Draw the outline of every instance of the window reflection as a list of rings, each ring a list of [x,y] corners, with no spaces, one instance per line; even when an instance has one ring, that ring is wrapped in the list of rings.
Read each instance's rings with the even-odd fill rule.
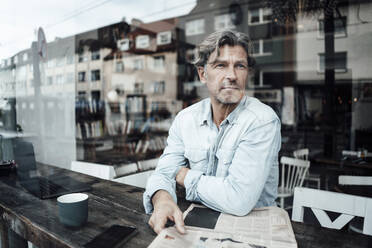
[[[217,30],[229,28],[248,33],[252,40],[252,55],[257,62],[246,88],[246,94],[259,99],[273,108],[281,119],[283,140],[281,153],[289,155],[297,148],[309,147],[311,156],[340,156],[342,150],[371,149],[372,120],[369,113],[371,108],[372,96],[371,54],[372,30],[369,15],[372,5],[371,1],[352,2],[338,1],[336,6],[328,9],[319,5],[290,6],[284,7],[274,1],[204,1],[197,1],[194,8],[186,15],[146,23],[138,19],[128,22],[122,21],[70,36],[49,41],[47,45],[47,58],[40,57],[35,43],[31,48],[22,48],[11,57],[1,58],[0,69],[0,131],[21,131],[34,139],[39,161],[65,167],[73,160],[81,160],[105,164],[119,165],[159,157],[166,144],[167,133],[174,117],[180,110],[209,95],[205,87],[200,81],[192,62],[195,58],[196,48],[206,35]],[[332,14],[331,18],[325,17],[325,11]]]

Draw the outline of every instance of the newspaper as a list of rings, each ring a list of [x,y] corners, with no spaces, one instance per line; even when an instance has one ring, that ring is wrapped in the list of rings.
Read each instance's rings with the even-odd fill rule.
[[[247,216],[241,217],[225,214],[218,214],[218,219],[213,229],[186,225],[186,229],[187,233],[183,235],[178,233],[174,227],[170,227],[163,230],[154,240],[148,248],[181,248],[185,247],[206,248],[216,248],[223,247],[240,248],[244,247],[261,248],[297,248],[297,245],[290,220],[286,211],[277,207],[265,207],[252,210]],[[184,220],[194,208],[206,208],[203,206],[192,204],[184,213]]]

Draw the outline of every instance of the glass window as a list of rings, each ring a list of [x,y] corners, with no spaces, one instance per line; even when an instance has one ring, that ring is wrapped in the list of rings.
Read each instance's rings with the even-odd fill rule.
[[[148,48],[150,44],[150,37],[147,35],[138,35],[136,38],[136,48]]]
[[[342,16],[344,17],[334,19],[334,35],[337,37],[346,37],[347,33],[346,29],[347,25],[347,20],[346,16]],[[318,32],[319,37],[324,37],[324,20],[322,19],[320,19],[318,23],[319,33]]]
[[[86,77],[86,72],[84,71],[80,71],[82,72],[78,72],[78,82],[85,82],[86,80],[85,75]]]
[[[334,68],[336,72],[346,72],[347,70],[347,52],[336,52],[335,55],[334,64]],[[318,71],[320,72],[324,72],[325,70],[325,57],[324,53],[320,53],[322,54],[319,54],[319,67]]]
[[[92,70],[91,73],[91,79],[92,83],[94,81],[99,81],[100,79],[100,70]]]
[[[272,45],[272,40],[267,40],[259,39],[261,40],[256,40],[252,41],[253,54],[251,55],[258,56],[262,56],[271,55],[273,50]]]
[[[252,41],[252,51],[253,55],[260,54],[260,40],[256,40]]]
[[[136,82],[134,85],[134,94],[143,94],[144,90],[144,83],[140,82]]]
[[[214,21],[214,28],[215,30],[219,30],[231,28],[235,28],[235,26],[232,21],[234,19],[235,19],[236,14],[234,13],[232,14],[226,14],[215,16]]]
[[[266,54],[270,53],[271,54],[273,49],[272,48],[272,40],[263,40],[263,53]]]
[[[163,56],[155,56],[154,59],[154,68],[164,68],[165,64],[164,65],[165,59],[165,57]]]
[[[254,10],[249,10],[249,23],[252,24],[259,23],[260,21],[260,16],[259,11],[260,13],[259,9],[252,9]]]
[[[165,82],[163,81],[159,81],[161,82],[154,82],[153,85],[153,93],[156,94],[164,94],[165,88]]]
[[[265,9],[262,9],[262,22],[271,22],[272,18],[272,10],[267,8],[263,8]]]
[[[171,31],[167,31],[165,32],[161,32],[157,34],[157,44],[160,45],[170,44],[171,43],[172,35]]]
[[[100,58],[100,50],[95,50],[97,51],[92,51],[91,54],[91,60],[99,60]]]
[[[142,70],[143,68],[143,59],[134,59],[133,62],[133,69],[136,70]]]
[[[28,53],[27,52],[23,54],[23,61],[27,61],[28,59]]]
[[[205,32],[204,29],[205,22],[204,19],[198,19],[194,20],[186,22],[186,25],[185,30],[186,36],[188,36],[202,34]]]
[[[88,61],[88,58],[86,54],[84,53],[80,54],[78,56],[78,62],[80,63]]]
[[[117,61],[116,64],[116,72],[124,72],[124,65],[123,61]]]
[[[268,8],[261,8],[257,9],[253,9],[248,11],[248,24],[261,24],[269,22],[271,22],[272,18],[272,10]]]
[[[123,40],[119,40],[118,43],[118,47],[121,51],[125,51],[129,50],[130,46],[130,40],[128,39],[121,39]]]

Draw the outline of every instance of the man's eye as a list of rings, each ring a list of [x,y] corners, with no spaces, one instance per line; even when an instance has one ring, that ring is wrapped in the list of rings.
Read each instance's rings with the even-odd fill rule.
[[[219,68],[224,68],[224,64],[216,64],[216,66],[214,67]]]
[[[242,69],[246,69],[247,67],[247,66],[243,64],[239,64],[238,63],[237,68]]]

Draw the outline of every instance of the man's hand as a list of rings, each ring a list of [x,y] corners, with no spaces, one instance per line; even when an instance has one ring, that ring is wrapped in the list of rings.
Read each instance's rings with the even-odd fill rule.
[[[176,180],[177,184],[182,185],[180,186],[185,187],[184,185],[184,181],[187,174],[189,170],[188,168],[184,167],[182,167],[179,171],[176,176]]]
[[[154,210],[148,223],[158,235],[162,229],[164,229],[166,223],[168,219],[172,220],[175,224],[177,231],[182,234],[186,232],[185,230],[183,218],[181,211],[168,192],[163,190],[158,190],[154,195],[152,199],[153,207],[154,205]]]

